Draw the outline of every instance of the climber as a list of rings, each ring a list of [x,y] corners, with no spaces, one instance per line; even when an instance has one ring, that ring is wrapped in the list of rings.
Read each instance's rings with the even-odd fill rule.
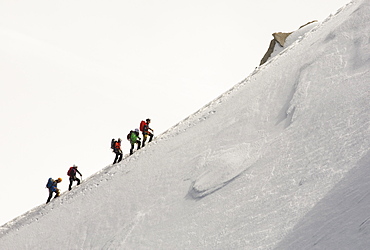
[[[149,136],[149,142],[151,142],[153,137],[153,134],[154,130],[149,127],[149,123],[152,121],[150,119],[146,119],[146,122],[142,121],[140,125],[140,130],[142,131],[143,137],[142,147],[144,147],[148,136]]]
[[[131,155],[133,154],[134,146],[136,143],[137,145],[137,150],[139,150],[141,145],[141,141],[140,140],[141,138],[139,136],[139,129],[135,129],[133,132],[132,129],[128,135],[127,134],[127,139],[129,140],[131,145],[130,154]]]
[[[67,173],[67,174],[69,177],[70,184],[69,185],[69,192],[71,189],[74,181],[77,181],[77,185],[80,185],[80,179],[76,177],[77,172],[82,178],[82,175],[78,170],[76,165],[72,165],[74,166],[70,167]]]
[[[51,178],[49,178],[46,187],[48,188],[49,192],[49,196],[47,200],[46,204],[50,202],[51,199],[54,192],[56,193],[54,197],[54,199],[60,196],[60,191],[57,187],[57,184],[61,182],[62,180],[62,178],[57,178],[59,179],[55,180]]]

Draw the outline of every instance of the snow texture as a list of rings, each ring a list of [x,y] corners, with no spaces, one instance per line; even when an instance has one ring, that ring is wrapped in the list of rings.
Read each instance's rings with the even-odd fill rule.
[[[370,1],[358,0],[347,5],[322,23],[308,29],[305,34],[291,34],[295,39],[289,46],[257,69],[245,80],[162,134],[142,149],[125,158],[121,163],[107,166],[75,188],[46,205],[43,204],[2,226],[0,236],[0,249],[293,249],[367,249],[370,244],[370,178],[368,168],[370,164],[370,132],[369,128],[370,98],[369,92],[370,46]]]

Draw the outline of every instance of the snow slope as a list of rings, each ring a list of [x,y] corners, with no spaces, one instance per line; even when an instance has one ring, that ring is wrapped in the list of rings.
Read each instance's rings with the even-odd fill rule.
[[[158,137],[144,148],[123,160],[120,164],[108,166],[56,200],[38,207],[2,226],[0,240],[0,249],[364,249],[370,245],[369,214],[370,201],[368,189],[370,184],[367,169],[370,163],[369,144],[370,135],[369,126],[370,97],[369,92],[370,42],[370,3],[366,0],[356,0],[292,43],[289,47],[257,69],[246,79]]]

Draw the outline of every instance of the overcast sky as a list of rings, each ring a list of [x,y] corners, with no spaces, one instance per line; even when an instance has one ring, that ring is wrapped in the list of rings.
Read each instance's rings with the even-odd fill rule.
[[[45,202],[48,194],[44,187],[48,177],[63,177],[61,189],[66,191],[68,183],[66,172],[71,164],[78,164],[85,178],[113,162],[114,155],[108,150],[111,138],[124,137],[130,129],[138,127],[140,120],[150,117],[155,134],[160,134],[248,76],[256,68],[267,49],[274,32],[290,32],[312,20],[322,21],[350,1],[345,0],[277,1],[270,0],[250,1],[241,0],[221,1],[208,0],[200,1],[124,1],[58,0],[12,1],[0,0],[0,98],[1,136],[0,140],[2,179],[0,183],[1,216],[0,225],[36,206]],[[124,141],[123,151],[128,152],[130,146]]]

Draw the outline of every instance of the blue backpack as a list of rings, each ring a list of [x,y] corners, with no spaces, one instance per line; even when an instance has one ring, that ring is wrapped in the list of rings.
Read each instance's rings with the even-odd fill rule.
[[[49,178],[47,184],[46,183],[46,188],[50,189],[53,185],[54,181],[52,178]]]

